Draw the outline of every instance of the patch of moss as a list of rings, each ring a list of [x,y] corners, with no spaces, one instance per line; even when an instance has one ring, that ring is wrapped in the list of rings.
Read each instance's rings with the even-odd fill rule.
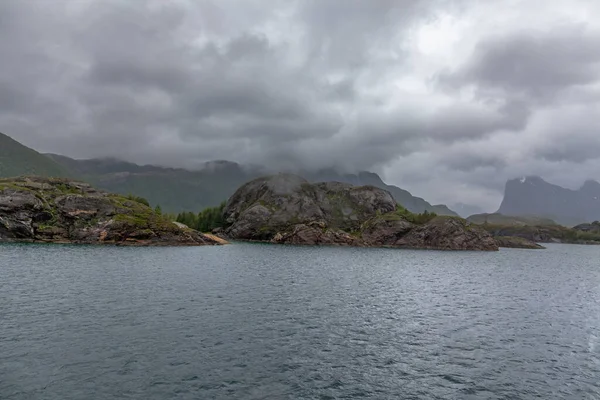
[[[54,185],[54,188],[61,192],[63,194],[82,194],[82,190],[78,188],[73,186],[66,183],[59,183]]]
[[[7,189],[22,191],[34,192],[33,188],[25,187],[20,185],[16,182],[10,181],[9,180],[3,181],[0,180],[0,191]]]

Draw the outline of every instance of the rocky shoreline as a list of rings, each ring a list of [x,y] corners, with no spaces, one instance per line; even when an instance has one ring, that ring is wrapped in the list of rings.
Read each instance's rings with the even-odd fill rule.
[[[86,183],[56,178],[20,177],[8,179],[0,179],[0,242],[60,243],[113,245],[128,246],[192,246],[221,244],[220,242],[188,228],[182,228],[164,218],[138,199],[112,194],[97,190]]]
[[[355,186],[337,182],[311,183],[300,177],[287,173],[253,180],[242,186],[228,201],[223,211],[224,226],[211,234],[203,234],[178,223],[170,221],[155,212],[141,199],[130,196],[126,197],[97,190],[86,183],[56,178],[23,177],[0,180],[0,242],[11,242],[114,245],[121,246],[190,246],[227,244],[229,240],[282,244],[409,248],[416,249],[497,251],[499,247],[509,247],[538,249],[543,247],[524,238],[506,237],[496,238],[486,230],[461,218],[427,214],[412,214],[396,203],[389,192],[372,186]]]

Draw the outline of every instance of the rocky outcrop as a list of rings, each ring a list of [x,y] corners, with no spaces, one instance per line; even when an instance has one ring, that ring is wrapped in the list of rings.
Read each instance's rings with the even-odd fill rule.
[[[536,249],[544,249],[546,248],[530,240],[521,237],[509,236],[500,236],[494,238],[498,244],[499,247],[506,248]]]
[[[498,246],[495,240],[486,232],[462,219],[454,217],[437,217],[428,223],[414,228],[396,242],[396,246],[401,247],[428,249],[455,250],[465,249],[468,250],[490,250],[497,249]]]
[[[131,245],[201,245],[218,244],[215,240],[190,229],[180,227],[158,215],[151,208],[137,200],[99,191],[85,183],[53,178],[25,177],[21,178],[0,179],[0,241],[48,242]]]
[[[288,174],[280,174],[270,177],[256,179],[242,186],[228,201],[224,211],[225,220],[230,225],[227,231],[228,235],[237,239],[260,240],[270,240],[280,231],[292,231],[288,229],[294,225],[320,222],[324,227],[351,231],[359,230],[363,222],[377,215],[396,210],[396,203],[388,192],[372,187],[355,187],[349,184],[334,182],[311,184],[299,176]]]
[[[274,243],[287,244],[322,245],[336,245],[362,246],[366,243],[358,238],[338,229],[327,229],[322,224],[316,223],[309,223],[308,225],[302,224],[294,225],[290,231],[286,232],[280,232],[275,235],[271,241]]]
[[[572,228],[577,231],[584,232],[592,233],[596,234],[600,234],[600,221],[595,221],[591,223],[585,223],[576,226]]]
[[[331,182],[312,184],[297,175],[280,174],[274,176],[256,179],[242,186],[229,200],[224,210],[224,217],[227,227],[224,232],[226,236],[236,240],[268,241],[275,243],[320,245],[381,246],[457,250],[498,250],[497,244],[487,232],[459,218],[452,217],[418,218],[398,206],[389,192],[372,186],[353,186],[345,183]]]

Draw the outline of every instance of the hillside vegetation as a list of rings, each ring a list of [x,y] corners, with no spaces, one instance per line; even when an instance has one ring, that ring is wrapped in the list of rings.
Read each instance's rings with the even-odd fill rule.
[[[24,175],[34,175],[52,177],[66,177],[70,174],[67,169],[49,158],[23,145],[0,132],[0,178],[12,177]]]
[[[508,236],[524,238],[539,243],[550,243],[554,242],[559,243],[584,244],[600,244],[600,234],[598,233],[581,231],[559,225],[534,226],[512,225],[512,226],[492,224],[482,224],[481,227],[490,233],[495,237],[503,237]]]
[[[136,196],[127,197],[96,190],[86,183],[57,178],[30,177],[0,178],[0,241],[48,242],[133,245],[192,245],[215,244],[215,241],[190,229],[181,228],[150,208],[145,200]]]

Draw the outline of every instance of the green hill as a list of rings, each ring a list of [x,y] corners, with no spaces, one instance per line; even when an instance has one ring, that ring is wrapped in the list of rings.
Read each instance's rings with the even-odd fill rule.
[[[52,177],[65,177],[69,176],[68,170],[56,162],[41,154],[21,144],[8,136],[0,133],[0,177],[12,177],[24,175],[34,175]]]

